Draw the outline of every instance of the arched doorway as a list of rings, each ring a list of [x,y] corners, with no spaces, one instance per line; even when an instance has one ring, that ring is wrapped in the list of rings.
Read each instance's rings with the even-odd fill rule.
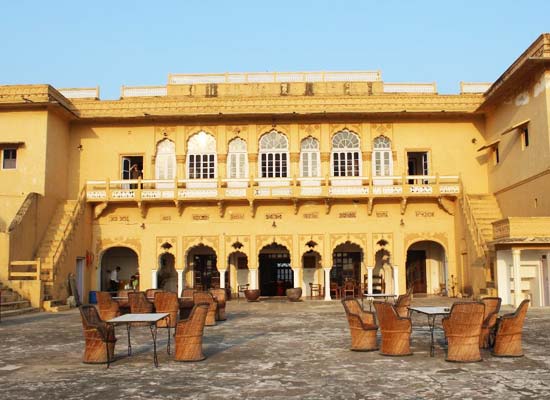
[[[110,290],[110,274],[116,267],[120,267],[120,271],[118,273],[119,285],[119,289],[124,289],[125,285],[129,285],[130,279],[132,275],[139,275],[139,271],[138,256],[135,251],[127,247],[119,246],[121,247],[113,247],[105,250],[101,258],[100,288],[102,291],[106,291]]]
[[[260,294],[263,296],[281,296],[285,295],[286,289],[294,287],[293,271],[290,265],[290,255],[288,249],[284,246],[274,243],[262,248],[259,254],[259,280]]]
[[[219,288],[220,282],[219,272],[217,268],[217,257],[215,252],[210,246],[200,245],[196,246],[189,250],[187,260],[188,266],[193,272],[193,288],[201,290],[207,290],[211,288]]]
[[[303,284],[305,288],[306,294],[310,288],[309,284],[322,284],[324,287],[324,283],[322,279],[322,275],[321,278],[318,273],[320,266],[321,255],[317,252],[311,249],[304,253],[302,257],[303,277]]]
[[[376,244],[381,247],[375,252],[375,262],[373,270],[373,293],[394,293],[393,268],[391,264],[391,253],[384,247],[388,242],[382,239]]]
[[[447,273],[446,262],[446,255],[444,247],[435,241],[423,240],[410,245],[407,250],[406,271],[406,284],[407,288],[413,287],[413,293],[426,294],[431,294],[440,293],[446,290]]]
[[[177,272],[175,268],[175,258],[173,254],[167,252],[162,254],[159,258],[159,266],[157,274],[157,287],[166,291],[178,293],[178,276]]]
[[[332,284],[337,283],[335,284],[339,287],[343,286],[344,282],[350,280],[359,285],[361,282],[361,263],[363,259],[363,252],[360,246],[354,243],[348,241],[335,247],[333,251],[333,264],[331,269],[330,278]]]
[[[236,251],[229,254],[228,259],[228,265],[233,267],[235,272],[234,277],[235,281],[233,285],[231,285],[230,278],[229,269],[226,273],[226,288],[231,288],[233,293],[237,293],[239,286],[245,285],[249,283],[249,278],[248,259],[246,254],[240,251]]]

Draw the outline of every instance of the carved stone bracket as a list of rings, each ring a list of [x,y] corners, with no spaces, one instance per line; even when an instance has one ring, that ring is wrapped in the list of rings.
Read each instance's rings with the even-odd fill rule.
[[[255,217],[255,213],[256,209],[255,207],[254,200],[249,200],[249,204],[250,212],[251,217],[253,218]]]
[[[138,205],[140,209],[140,213],[142,218],[146,218],[148,209],[150,207],[147,204],[142,202],[143,203],[138,203]]]
[[[405,197],[403,197],[400,203],[400,209],[401,215],[404,215],[406,210],[407,204],[407,198]]]
[[[225,206],[223,201],[219,201],[217,202],[218,210],[220,218],[223,218],[225,213]]]
[[[370,216],[372,215],[374,203],[374,198],[370,197],[368,200],[367,209],[369,217]]]
[[[331,208],[331,199],[327,198],[325,198],[325,214],[329,215]]]
[[[441,196],[437,198],[438,203],[441,208],[450,215],[454,215],[454,201],[446,197],[442,196]]]
[[[94,218],[97,219],[98,219],[106,208],[107,208],[108,204],[107,202],[101,202],[94,207]]]
[[[294,198],[292,199],[293,203],[294,215],[297,215],[299,210],[299,202],[298,198]]]
[[[177,200],[174,202],[177,208],[177,210],[180,217],[183,213],[184,207],[184,202]]]

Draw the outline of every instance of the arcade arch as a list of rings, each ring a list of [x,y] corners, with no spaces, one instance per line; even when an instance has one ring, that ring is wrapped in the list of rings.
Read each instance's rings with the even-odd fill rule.
[[[101,256],[101,264],[99,282],[100,289],[103,291],[110,291],[110,272],[118,266],[122,269],[118,272],[119,285],[119,289],[123,289],[126,284],[128,284],[132,275],[139,274],[139,265],[137,253],[131,248],[123,246],[117,246],[106,249]]]
[[[410,245],[407,250],[406,269],[406,288],[413,287],[413,293],[428,294],[434,294],[446,291],[447,279],[448,272],[446,262],[447,258],[444,246],[437,242],[430,240],[421,240]]]
[[[286,247],[275,243],[262,247],[259,253],[259,287],[261,296],[281,296],[285,295],[286,289],[294,287],[294,280],[293,271],[290,265],[290,255],[289,251]]]
[[[212,248],[203,244],[196,245],[188,250],[186,260],[186,271],[192,271],[192,287],[201,290],[207,290],[211,288],[218,288],[220,285],[220,276],[217,267],[217,256],[215,250]]]

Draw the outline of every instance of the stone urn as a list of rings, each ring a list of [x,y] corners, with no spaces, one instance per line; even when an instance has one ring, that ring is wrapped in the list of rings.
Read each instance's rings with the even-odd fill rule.
[[[298,287],[294,288],[290,288],[286,290],[286,295],[289,300],[293,302],[301,301],[300,300],[300,299],[302,295],[302,289],[301,287]]]
[[[259,301],[260,294],[260,290],[258,289],[248,289],[244,291],[245,298],[250,302],[254,302]]]

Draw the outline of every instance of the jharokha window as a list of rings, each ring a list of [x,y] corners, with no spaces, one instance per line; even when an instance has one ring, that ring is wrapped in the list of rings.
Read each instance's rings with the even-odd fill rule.
[[[229,143],[229,147],[227,167],[227,174],[228,178],[233,179],[241,179],[248,178],[248,164],[247,143],[243,139],[239,138],[235,138]]]
[[[341,177],[360,176],[361,166],[361,162],[360,143],[358,135],[346,129],[334,134],[332,141],[331,163],[332,167],[332,176],[337,177]]]
[[[289,157],[288,150],[288,141],[285,135],[275,130],[273,130],[265,134],[260,138],[259,146],[260,148],[259,153],[260,157],[259,172],[261,178],[275,178],[288,177],[288,161]]]
[[[216,145],[215,137],[203,131],[202,131],[192,135],[188,142],[187,163],[187,175],[189,179],[214,179],[216,175],[217,162]]]
[[[301,177],[320,177],[320,161],[319,142],[314,138],[310,136],[302,140],[301,144],[300,161],[300,165]]]

